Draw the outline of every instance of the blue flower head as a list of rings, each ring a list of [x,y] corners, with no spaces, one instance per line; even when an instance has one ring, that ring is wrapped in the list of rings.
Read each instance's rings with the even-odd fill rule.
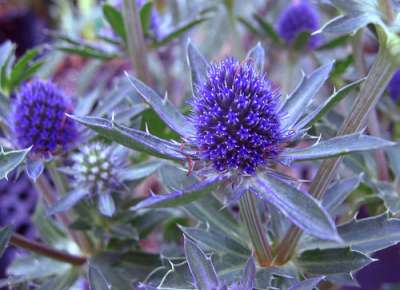
[[[268,159],[271,159],[278,155],[283,138],[280,126],[280,117],[278,113],[278,107],[279,95],[270,82],[254,68],[252,62],[248,60],[242,63],[232,58],[228,58],[220,62],[211,65],[204,83],[198,87],[197,96],[194,100],[194,122],[196,130],[196,140],[204,159],[211,161],[215,169],[220,172],[237,169],[240,173],[253,174],[258,166],[264,165]]]
[[[308,3],[306,0],[298,0],[289,5],[282,13],[279,18],[278,23],[278,32],[281,38],[290,44],[294,42],[301,32],[312,32],[316,31],[319,27],[319,23],[320,21],[318,12],[316,8]],[[319,35],[312,35],[308,42],[308,48],[312,49],[316,48],[319,44],[321,39]]]
[[[61,151],[65,151],[77,138],[77,130],[74,121],[66,117],[66,113],[72,113],[72,108],[62,91],[54,83],[37,80],[35,80],[22,86],[18,94],[13,113],[12,118],[15,136],[20,147],[25,148],[32,146],[32,153],[41,157],[48,157]]]
[[[393,101],[398,101],[400,98],[400,69],[398,69],[393,76],[388,86],[388,92]]]

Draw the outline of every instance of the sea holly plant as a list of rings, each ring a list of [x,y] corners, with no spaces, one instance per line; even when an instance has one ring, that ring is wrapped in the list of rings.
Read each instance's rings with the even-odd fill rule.
[[[296,183],[276,170],[275,164],[287,166],[296,161],[311,160],[325,158],[391,146],[395,143],[367,135],[361,132],[324,140],[313,138],[307,134],[311,120],[327,108],[323,106],[311,107],[314,98],[329,76],[333,63],[329,62],[304,77],[295,90],[281,102],[280,92],[272,85],[263,72],[264,50],[259,44],[251,50],[243,61],[228,58],[219,62],[209,63],[190,42],[186,48],[192,77],[193,98],[191,102],[193,110],[190,116],[184,116],[167,100],[158,95],[155,91],[136,78],[128,76],[132,84],[142,97],[171,129],[181,135],[182,142],[163,140],[149,133],[126,127],[111,120],[93,117],[70,116],[75,120],[109,139],[129,148],[146,152],[155,156],[188,164],[188,175],[193,176],[196,182],[187,187],[180,188],[170,193],[150,196],[133,207],[135,211],[145,208],[156,208],[182,205],[214,192],[223,187],[228,190],[227,203],[239,202],[242,220],[248,231],[259,265],[265,267],[273,264],[273,254],[268,236],[263,229],[257,207],[260,202],[266,202],[277,209],[291,221],[310,235],[325,240],[341,242],[341,238],[331,217],[318,201],[303,190],[299,190]],[[295,146],[302,140],[307,142],[308,146],[300,148]]]

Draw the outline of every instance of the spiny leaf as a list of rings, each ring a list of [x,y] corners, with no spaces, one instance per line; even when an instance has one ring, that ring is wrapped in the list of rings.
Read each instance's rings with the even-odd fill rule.
[[[31,149],[31,146],[30,148],[19,150],[9,151],[5,152],[2,147],[0,150],[0,180],[4,178],[6,179],[8,178],[8,174],[19,166],[25,159],[27,155]]]
[[[259,73],[262,74],[264,71],[265,55],[265,51],[263,47],[262,47],[260,43],[259,43],[249,51],[246,57],[246,60],[248,60],[253,63]]]
[[[191,73],[191,78],[193,94],[196,95],[197,91],[197,87],[203,83],[206,79],[207,73],[209,68],[209,64],[205,57],[198,50],[189,40],[187,47],[187,59],[188,63]]]

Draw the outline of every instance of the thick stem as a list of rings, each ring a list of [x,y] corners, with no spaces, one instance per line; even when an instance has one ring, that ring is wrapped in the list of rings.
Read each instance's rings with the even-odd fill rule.
[[[360,92],[355,101],[349,114],[345,120],[337,134],[339,136],[354,133],[360,131],[366,124],[367,118],[370,112],[375,106],[380,97],[383,93],[392,76],[396,70],[397,66],[389,54],[389,50],[385,47],[380,49],[377,59],[371,68],[367,78],[363,84]],[[342,159],[342,157],[332,159],[327,159],[323,161],[313,181],[310,186],[310,193],[319,200],[336,174],[337,169]],[[294,252],[302,233],[296,226],[292,225],[284,238],[277,248],[277,255],[274,262],[279,265],[288,261]]]
[[[123,15],[124,24],[126,29],[128,54],[134,67],[134,69],[138,76],[145,82],[149,84],[151,82],[148,65],[148,60],[145,41],[143,32],[140,20],[138,8],[135,0],[124,0]]]
[[[48,257],[55,260],[71,264],[76,266],[80,266],[86,263],[87,259],[86,257],[73,255],[69,254],[68,253],[51,248],[41,243],[27,239],[19,234],[14,233],[11,237],[10,242],[13,245],[20,248],[36,253],[40,255]]]
[[[272,251],[267,239],[267,234],[262,225],[260,216],[257,208],[256,199],[254,195],[250,192],[246,192],[242,197],[240,201],[240,213],[242,221],[248,232],[251,240],[252,245],[256,254],[260,266],[265,267],[270,266],[272,259]]]

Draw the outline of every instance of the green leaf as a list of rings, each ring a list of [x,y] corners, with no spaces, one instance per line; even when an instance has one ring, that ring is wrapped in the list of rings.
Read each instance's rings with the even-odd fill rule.
[[[251,251],[247,248],[244,247],[233,239],[228,236],[216,231],[210,230],[205,230],[197,228],[180,227],[184,234],[189,237],[201,246],[205,246],[207,250],[208,248],[214,251],[219,254],[226,253],[232,255],[236,255],[241,256],[246,258],[251,255]]]
[[[340,241],[340,237],[337,232],[334,222],[326,211],[315,198],[314,198],[308,193],[302,191],[278,178],[271,176],[258,176],[252,185],[251,190],[261,199],[274,205],[287,217],[295,224],[307,233],[318,238],[337,241]]]
[[[256,28],[250,21],[243,17],[239,16],[237,19],[240,23],[246,27],[250,32],[260,37],[261,36],[263,36],[263,33]]]
[[[293,48],[294,49],[299,51],[305,49],[307,44],[308,44],[310,37],[310,33],[306,31],[302,32],[294,39],[292,46]]]
[[[184,33],[188,31],[195,26],[196,26],[208,20],[210,18],[206,17],[196,17],[195,19],[186,21],[186,22],[180,24],[170,32],[165,35],[159,40],[157,41],[156,46],[159,47],[163,46],[175,39],[179,37]]]
[[[184,243],[185,255],[191,272],[197,289],[200,290],[207,290],[216,289],[218,285],[218,279],[213,265],[212,264],[211,259],[207,257],[199,247],[193,242],[185,237]]]
[[[25,159],[27,155],[31,149],[31,147],[26,149],[10,151],[5,152],[3,148],[1,146],[0,151],[0,180],[4,178],[6,179],[8,178],[8,174],[19,166]]]
[[[28,67],[29,63],[38,55],[38,51],[35,49],[31,49],[26,52],[17,62],[13,67],[10,74],[8,82],[8,87],[10,92],[23,81],[30,77],[33,73],[37,71],[43,63],[41,62],[34,63],[33,69],[32,70],[32,66]]]
[[[2,227],[0,230],[0,259],[4,253],[4,252],[8,246],[10,238],[11,238],[13,231],[11,227],[7,226],[6,227]]]
[[[320,67],[314,71],[308,76],[304,76],[301,82],[290,96],[283,106],[282,111],[288,115],[282,121],[282,128],[288,129],[295,125],[297,121],[301,118],[309,104],[310,104],[317,93],[323,85],[328,78],[329,74],[333,67],[333,62],[332,62]]]
[[[348,35],[344,35],[332,39],[319,46],[316,50],[320,51],[321,50],[325,50],[332,49],[337,47],[341,47],[348,42],[352,38]]]
[[[155,92],[155,91],[139,80],[133,77],[126,74],[129,80],[132,85],[138,92],[145,102],[148,103],[164,122],[173,130],[184,137],[186,137],[194,135],[194,128],[191,122],[180,112],[177,109],[167,98],[164,99]]]
[[[95,267],[91,265],[89,265],[88,273],[89,289],[92,290],[108,290],[112,289],[112,285],[109,284],[102,272]]]
[[[386,213],[381,215],[358,220],[354,219],[349,222],[338,227],[338,231],[343,240],[343,243],[339,245],[335,243],[313,239],[309,239],[305,240],[300,247],[301,250],[320,248],[318,249],[325,249],[339,247],[350,247],[354,250],[369,254],[397,244],[400,242],[400,219],[390,218]]]
[[[142,28],[144,35],[147,35],[148,33],[151,21],[153,5],[153,2],[151,1],[147,2],[140,8],[140,17]]]
[[[373,150],[396,145],[396,143],[373,136],[365,135],[361,133],[355,133],[349,135],[339,136],[320,142],[308,147],[300,149],[287,149],[282,152],[281,156],[289,159],[290,160],[298,161],[328,158],[348,154],[354,152],[359,152]]]
[[[107,60],[111,60],[117,57],[117,55],[115,54],[109,53],[93,47],[84,45],[78,46],[70,46],[56,45],[54,48],[67,53],[79,55],[86,58],[93,58],[106,61]]]
[[[254,18],[263,30],[266,35],[275,43],[280,43],[282,42],[281,39],[278,34],[275,30],[272,24],[271,24],[266,20],[257,14],[254,14]]]
[[[344,273],[349,273],[363,268],[375,260],[357,251],[353,251],[349,248],[334,248],[332,249],[326,249],[320,250],[320,249],[305,251],[295,260],[295,264],[303,271],[308,274],[318,275],[322,275]]]
[[[187,156],[182,153],[183,152],[177,144],[164,140],[139,130],[128,128],[124,126],[115,124],[116,123],[103,118],[85,116],[82,117],[67,115],[71,118],[95,131],[99,134],[108,139],[131,149],[150,154],[164,159],[181,160],[186,160]]]
[[[126,41],[126,30],[124,25],[123,18],[121,14],[117,9],[112,6],[108,4],[104,4],[102,8],[104,17],[110,25],[115,33],[119,36],[125,41]]]

